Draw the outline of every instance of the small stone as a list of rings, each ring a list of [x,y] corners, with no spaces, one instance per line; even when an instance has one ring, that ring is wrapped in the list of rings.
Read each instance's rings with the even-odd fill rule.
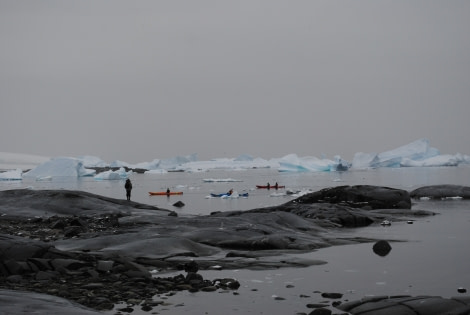
[[[209,286],[201,288],[201,291],[206,292],[212,292],[217,290],[217,287],[215,286]]]
[[[174,207],[178,207],[180,208],[185,206],[185,204],[181,201],[179,201],[173,204]]]
[[[339,293],[322,293],[321,296],[325,298],[334,299],[338,299],[342,298],[343,294]]]
[[[305,306],[308,308],[318,308],[327,307],[328,305],[329,304],[315,303],[310,303]]]

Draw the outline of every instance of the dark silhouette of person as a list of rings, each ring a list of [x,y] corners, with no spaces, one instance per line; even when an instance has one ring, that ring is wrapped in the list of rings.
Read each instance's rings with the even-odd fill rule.
[[[171,189],[167,188],[166,193],[168,195],[170,195],[170,190]]]
[[[274,186],[274,187],[277,191],[278,187],[278,183],[276,182]]]
[[[233,189],[230,189],[227,193],[228,196],[231,196],[233,192]]]
[[[268,181],[267,186],[268,191],[270,188],[270,183]]]
[[[127,179],[125,183],[125,187],[124,185],[126,191],[126,195],[127,201],[130,201],[131,196],[132,184],[130,180],[131,179]]]

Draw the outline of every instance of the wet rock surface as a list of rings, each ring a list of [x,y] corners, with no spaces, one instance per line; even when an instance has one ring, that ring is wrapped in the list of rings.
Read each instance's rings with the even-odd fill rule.
[[[379,223],[384,220],[403,221],[418,216],[432,215],[434,213],[407,208],[410,196],[407,192],[376,186],[343,186],[334,190],[339,197],[332,197],[333,190],[324,190],[304,196],[280,206],[242,211],[219,212],[208,216],[178,217],[175,212],[146,205],[74,191],[55,191],[13,190],[0,192],[0,288],[18,291],[32,291],[66,299],[95,310],[110,310],[118,303],[136,305],[149,312],[159,303],[154,296],[185,290],[193,291],[237,290],[240,284],[234,279],[203,279],[198,271],[217,267],[217,270],[243,268],[259,269],[309,266],[326,262],[293,258],[278,258],[285,253],[310,251],[327,246],[378,241],[356,237],[336,239],[333,231],[347,227],[359,227]],[[182,271],[176,277],[157,277],[165,271]],[[5,297],[11,291],[0,291],[0,299]],[[347,312],[355,313],[354,308],[348,306]],[[339,306],[342,302],[336,299],[333,306]],[[373,192],[377,193],[378,201],[373,200]],[[313,311],[324,312],[323,308],[319,307]]]
[[[427,186],[421,187],[410,192],[411,198],[423,198],[438,199],[455,198],[470,199],[470,187],[455,185],[433,185],[431,186]]]
[[[422,315],[445,314],[459,314],[461,315],[470,314],[470,297],[454,297],[447,299],[441,297],[431,296],[418,296],[414,297],[408,296],[399,296],[395,297],[379,296],[341,304],[337,307],[352,314],[371,315],[387,315],[391,314],[402,315]]]

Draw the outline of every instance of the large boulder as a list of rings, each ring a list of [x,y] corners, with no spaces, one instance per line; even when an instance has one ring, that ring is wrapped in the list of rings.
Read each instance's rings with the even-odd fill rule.
[[[410,192],[410,197],[418,199],[419,198],[443,199],[450,198],[454,198],[458,197],[464,199],[470,199],[470,187],[466,186],[454,185],[433,185],[429,186],[425,186],[414,190]]]
[[[289,203],[300,204],[324,203],[339,204],[343,204],[353,208],[372,209],[411,209],[411,201],[410,194],[404,190],[386,187],[366,185],[357,185],[355,186],[340,186],[323,189],[313,193],[307,194],[289,202]]]

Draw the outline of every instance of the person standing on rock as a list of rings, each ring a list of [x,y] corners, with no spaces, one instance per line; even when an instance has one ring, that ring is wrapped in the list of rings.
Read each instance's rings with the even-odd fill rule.
[[[131,179],[127,179],[125,184],[125,188],[126,192],[127,201],[130,201],[131,196],[132,184],[130,180]]]

